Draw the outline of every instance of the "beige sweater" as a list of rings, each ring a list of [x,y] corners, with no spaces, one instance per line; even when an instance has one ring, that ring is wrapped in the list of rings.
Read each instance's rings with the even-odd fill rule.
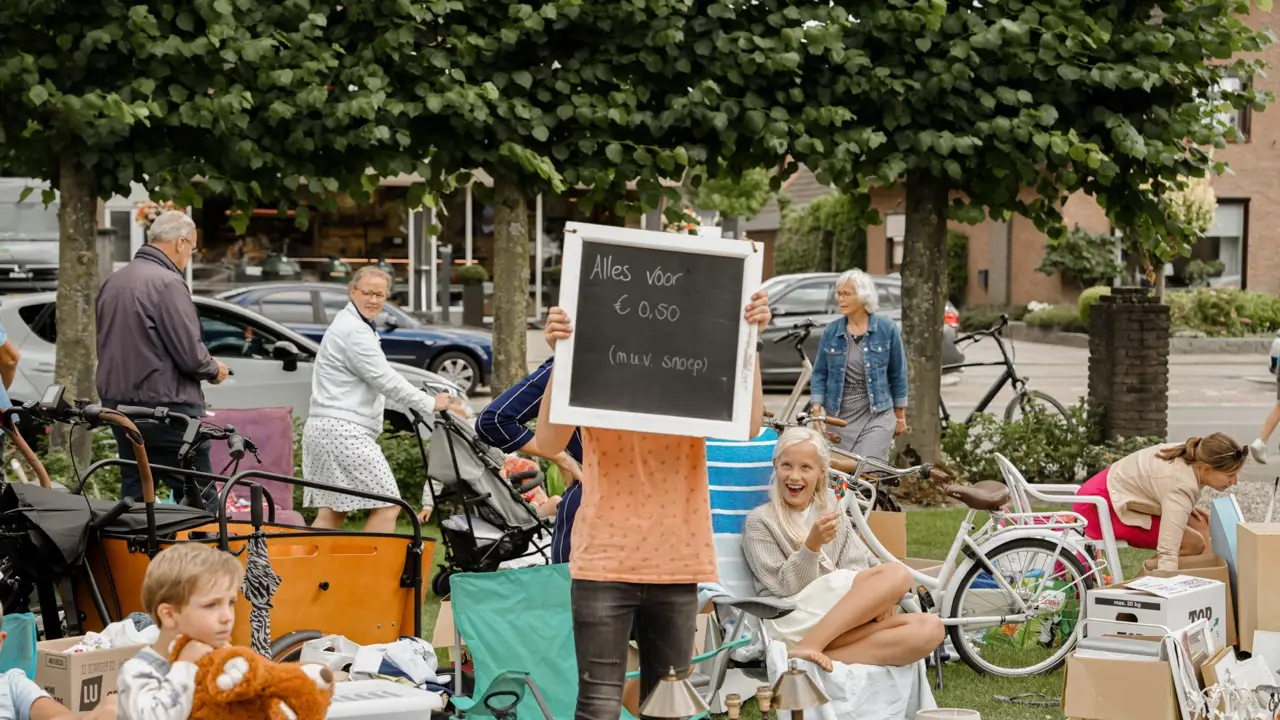
[[[767,504],[751,510],[745,522],[742,550],[755,579],[758,593],[786,598],[793,597],[819,577],[835,569],[862,570],[877,564],[873,555],[857,535],[849,515],[842,512],[835,539],[823,548],[823,552],[836,567],[827,568],[820,563],[821,554],[811,551],[802,544],[794,546],[786,539],[786,535],[771,507]]]
[[[1129,455],[1111,465],[1107,478],[1107,484],[1112,506],[1119,518],[1127,525],[1149,529],[1152,523],[1151,516],[1162,517],[1157,549],[1158,570],[1178,570],[1179,547],[1191,513],[1199,498],[1201,487],[1193,467],[1181,460],[1165,461],[1156,455],[1162,450],[1179,444],[1164,444],[1143,449]]]

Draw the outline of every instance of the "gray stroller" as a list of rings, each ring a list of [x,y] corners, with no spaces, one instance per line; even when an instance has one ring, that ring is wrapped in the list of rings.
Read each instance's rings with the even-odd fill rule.
[[[434,518],[440,527],[446,557],[431,581],[431,589],[439,598],[449,594],[449,577],[456,572],[491,572],[497,570],[502,563],[540,555],[542,564],[550,561],[549,539],[553,522],[539,517],[534,508],[522,498],[524,494],[544,484],[545,478],[541,472],[518,473],[506,479],[500,476],[506,456],[482,441],[468,422],[448,411],[441,411],[428,420],[419,416],[415,418],[420,427],[431,429],[430,452],[426,448],[422,432],[416,433],[427,472],[426,486],[435,506]]]

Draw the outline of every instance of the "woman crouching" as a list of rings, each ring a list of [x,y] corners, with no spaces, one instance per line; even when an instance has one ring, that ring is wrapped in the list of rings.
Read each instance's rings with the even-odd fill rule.
[[[902,563],[874,565],[875,559],[855,532],[851,519],[841,510],[828,483],[830,456],[826,441],[814,430],[802,427],[786,429],[775,446],[773,461],[775,470],[768,503],[752,510],[745,523],[743,550],[760,592],[790,599],[797,609],[783,617],[764,623],[770,638],[786,643],[791,657],[812,661],[830,673],[833,660],[848,664],[907,666],[927,656],[943,641],[944,627],[938,617],[927,614],[896,614],[898,602],[912,589],[912,577]]]

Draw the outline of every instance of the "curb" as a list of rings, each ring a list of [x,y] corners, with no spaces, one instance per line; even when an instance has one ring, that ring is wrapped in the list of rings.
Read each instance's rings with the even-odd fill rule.
[[[1209,354],[1268,355],[1274,339],[1270,337],[1220,338],[1171,337],[1169,343],[1170,354]],[[1054,345],[1087,349],[1089,345],[1089,336],[1084,333],[1067,332],[1027,325],[1024,321],[1009,322],[1005,335],[1010,339]]]

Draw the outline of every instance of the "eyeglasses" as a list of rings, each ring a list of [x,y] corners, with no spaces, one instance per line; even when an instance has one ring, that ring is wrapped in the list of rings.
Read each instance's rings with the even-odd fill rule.
[[[356,293],[365,298],[371,300],[384,300],[387,298],[387,294],[381,292],[364,290],[356,288]]]

